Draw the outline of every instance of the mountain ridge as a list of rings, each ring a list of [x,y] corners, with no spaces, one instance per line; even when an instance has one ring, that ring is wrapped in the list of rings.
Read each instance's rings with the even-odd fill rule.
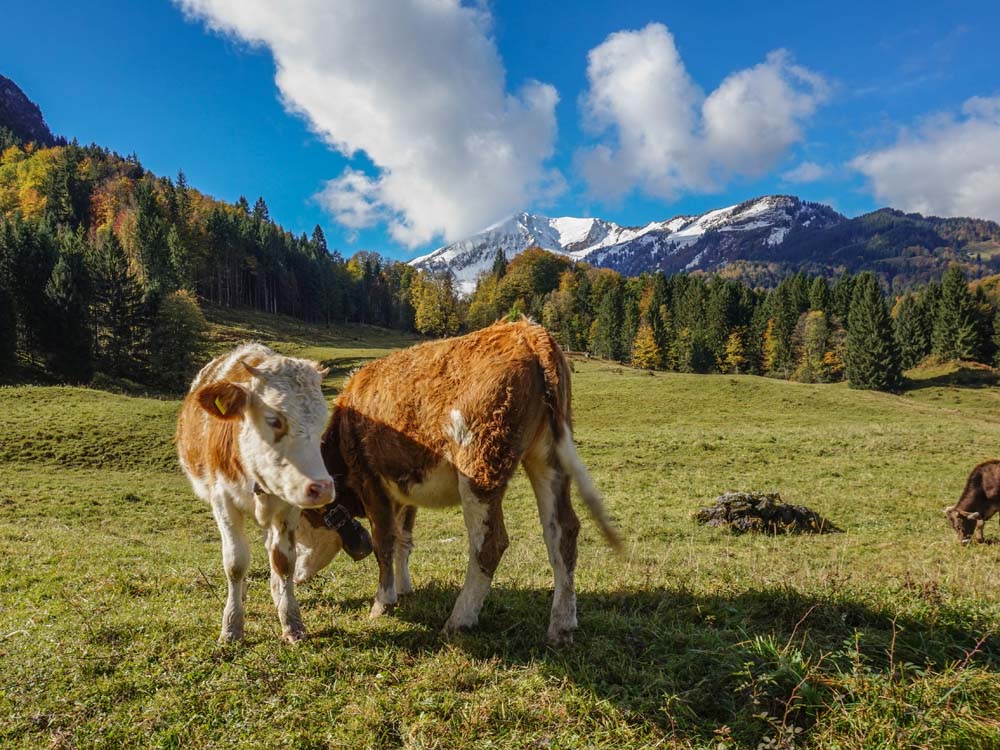
[[[0,74],[0,128],[6,128],[18,139],[24,142],[33,142],[42,146],[53,146],[57,140],[48,127],[37,104],[30,100],[20,87],[12,80]]]
[[[431,272],[450,271],[462,292],[472,292],[478,275],[490,268],[500,248],[509,260],[531,246],[631,276],[646,272],[721,272],[748,280],[783,276],[803,270],[832,276],[844,271],[872,270],[880,274],[889,285],[921,282],[940,275],[951,262],[967,263],[971,276],[981,276],[1000,271],[1000,224],[983,219],[926,217],[885,208],[850,219],[826,205],[789,195],[765,195],[696,215],[681,215],[629,228],[600,218],[552,217],[522,211],[475,234],[409,261],[412,266]]]

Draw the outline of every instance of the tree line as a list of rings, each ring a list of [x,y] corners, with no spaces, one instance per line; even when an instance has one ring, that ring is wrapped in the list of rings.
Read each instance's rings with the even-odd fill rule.
[[[446,335],[487,325],[499,318],[526,315],[544,324],[565,348],[647,369],[699,373],[750,373],[807,382],[848,381],[853,387],[893,391],[902,385],[902,371],[933,357],[940,361],[962,359],[994,364],[1000,344],[1000,316],[984,282],[970,288],[958,266],[948,269],[942,279],[888,298],[879,279],[872,273],[842,274],[834,280],[800,273],[784,278],[772,289],[755,289],[737,280],[701,274],[647,274],[625,278],[611,270],[591,267],[536,249],[527,250],[510,261],[498,250],[492,270],[481,276],[469,300],[451,299],[452,281],[446,276],[421,276],[419,283],[436,291],[438,298],[430,316],[418,318],[417,329],[430,335]]]
[[[626,276],[532,248],[509,261],[501,250],[470,296],[458,295],[451,275],[431,274],[369,251],[345,259],[329,247],[320,227],[298,237],[275,224],[263,199],[225,204],[190,188],[182,172],[173,180],[146,172],[136,158],[73,142],[44,149],[14,141],[0,153],[0,369],[20,362],[38,365],[69,382],[87,382],[97,373],[170,389],[182,388],[199,362],[206,324],[200,304],[247,307],[321,323],[358,322],[441,337],[479,328],[505,317],[530,316],[550,329],[564,348],[652,370],[759,374],[808,382],[848,381],[855,387],[895,390],[902,384],[901,371],[932,357],[993,363],[998,352],[997,307],[989,279],[969,288],[959,267],[950,268],[940,280],[887,298],[884,280],[868,272],[829,279],[801,274],[787,276],[770,289],[755,288],[740,280],[700,274]]]
[[[319,225],[309,236],[289,233],[272,220],[262,197],[252,205],[243,197],[233,205],[214,200],[191,188],[182,172],[174,179],[158,177],[145,170],[134,155],[124,157],[96,146],[82,146],[75,142],[48,148],[13,141],[8,132],[0,158],[0,370],[21,363],[41,367],[70,382],[87,382],[96,372],[164,388],[182,388],[198,360],[205,326],[201,303],[291,315],[310,322],[354,322],[415,331],[411,286],[419,275],[410,266],[364,251],[346,259],[329,247]]]

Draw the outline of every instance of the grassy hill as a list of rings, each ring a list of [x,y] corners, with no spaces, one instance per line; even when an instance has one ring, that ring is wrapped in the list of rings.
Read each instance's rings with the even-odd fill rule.
[[[1000,748],[1000,645],[992,635],[1000,624],[994,544],[960,548],[940,511],[956,499],[973,464],[995,455],[1000,439],[1000,390],[951,386],[948,372],[924,372],[921,387],[897,396],[747,377],[642,373],[596,361],[577,360],[574,409],[580,448],[628,541],[624,558],[613,557],[584,518],[578,576],[580,631],[573,647],[553,651],[544,644],[552,579],[527,481],[516,480],[505,506],[511,541],[478,629],[445,643],[437,636],[462,582],[467,548],[459,509],[420,513],[412,566],[417,593],[403,600],[394,617],[368,622],[376,563],[340,558],[298,594],[311,639],[293,648],[280,643],[262,546],[255,541],[245,645],[221,646],[215,643],[225,590],[218,536],[209,508],[194,497],[176,465],[171,440],[177,401],[77,388],[30,386],[0,388],[0,686],[0,744],[4,747],[112,747],[743,748],[777,737],[777,747],[850,748],[903,747]],[[326,385],[331,398],[351,368],[410,341],[367,327],[324,329],[267,316],[213,314],[214,349],[251,336],[332,366]],[[691,511],[731,489],[777,490],[789,501],[808,504],[845,531],[838,535],[776,539],[733,536],[693,524]]]

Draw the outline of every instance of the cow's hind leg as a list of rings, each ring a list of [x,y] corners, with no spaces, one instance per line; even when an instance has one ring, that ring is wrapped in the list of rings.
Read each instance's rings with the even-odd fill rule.
[[[413,589],[408,567],[409,558],[413,548],[412,530],[414,525],[417,507],[402,505],[396,508],[396,519],[398,526],[394,546],[394,559],[397,594],[404,595],[412,593]]]
[[[468,478],[459,476],[459,486],[464,518],[468,534],[470,558],[463,587],[443,631],[446,635],[477,624],[480,611],[491,584],[493,575],[508,544],[508,538],[503,520],[501,502],[503,495],[503,488],[486,497],[480,497],[472,488]]]
[[[247,581],[246,576],[250,563],[250,548],[245,529],[245,518],[243,512],[238,509],[229,497],[221,495],[213,498],[211,503],[214,516],[220,532],[222,544],[223,563],[228,585],[228,592],[223,616],[220,641],[237,641],[243,639],[244,627],[244,605]]]
[[[270,565],[270,589],[273,601],[277,609],[283,637],[286,641],[293,643],[304,638],[306,633],[301,617],[299,606],[294,594],[294,577],[296,561],[295,529],[299,519],[300,511],[283,503],[281,508],[270,520],[265,539]]]
[[[570,478],[560,465],[553,452],[547,448],[525,460],[524,465],[535,493],[546,546],[554,577],[554,593],[548,632],[548,640],[555,644],[571,642],[573,632],[577,626],[576,600],[574,582],[574,574],[577,555],[577,540],[580,524],[570,502]]]

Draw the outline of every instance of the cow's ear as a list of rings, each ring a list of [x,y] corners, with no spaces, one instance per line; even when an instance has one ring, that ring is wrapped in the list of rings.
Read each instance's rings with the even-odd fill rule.
[[[197,391],[196,397],[200,406],[213,417],[224,420],[236,419],[241,417],[247,405],[249,398],[247,390],[241,386],[225,381],[219,381],[202,387]]]

